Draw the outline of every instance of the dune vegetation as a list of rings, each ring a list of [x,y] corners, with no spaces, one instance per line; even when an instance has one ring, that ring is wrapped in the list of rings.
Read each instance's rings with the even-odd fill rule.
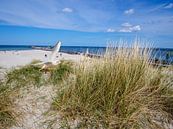
[[[71,72],[72,68],[71,62],[66,61],[62,61],[58,66],[53,66],[55,67],[50,68],[46,74],[44,70],[41,70],[41,67],[33,64],[38,63],[38,61],[33,61],[32,63],[26,66],[14,69],[13,69],[6,74],[3,80],[3,81],[0,82],[0,128],[5,129],[3,128],[8,128],[11,126],[16,125],[20,122],[18,122],[19,118],[18,119],[19,115],[15,109],[14,111],[14,103],[13,103],[20,95],[20,91],[33,86],[36,87],[45,86],[49,84],[56,84],[60,82]]]
[[[70,83],[62,85],[62,89],[58,92],[56,97],[52,105],[54,110],[61,112],[62,118],[66,120],[66,127],[71,126],[71,123],[77,122],[76,128],[105,128],[128,129],[136,128],[137,129],[141,128],[143,129],[150,128],[154,129],[159,128],[166,128],[173,116],[173,104],[172,106],[173,98],[173,78],[164,73],[162,73],[158,67],[153,67],[150,63],[150,55],[151,51],[148,49],[141,49],[137,46],[132,47],[134,48],[129,49],[122,47],[117,48],[115,47],[108,48],[107,52],[104,58],[96,59],[85,61],[75,68],[74,73],[75,77],[70,80]]]
[[[8,72],[5,76],[3,80],[0,84],[0,128],[8,128],[13,125],[17,125],[18,123],[17,118],[19,114],[17,114],[17,112],[14,107],[14,102],[20,94],[20,89],[32,85],[36,86],[40,85],[41,81],[41,73],[39,70],[39,68],[29,65],[25,66],[20,68],[14,69]]]
[[[9,97],[13,97],[11,96],[15,93],[11,91],[9,91],[9,88],[5,86],[1,81],[0,84],[0,128],[3,129],[11,126],[12,125],[16,124],[15,115],[15,111],[14,113],[12,99]]]

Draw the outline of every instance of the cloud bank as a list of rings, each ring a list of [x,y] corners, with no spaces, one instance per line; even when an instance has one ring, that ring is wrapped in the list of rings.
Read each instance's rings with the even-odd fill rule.
[[[123,27],[118,31],[121,32],[134,32],[141,31],[141,26],[139,25],[132,25],[129,23],[123,23],[121,26]]]
[[[44,28],[63,29],[68,30],[73,30],[91,32],[132,32],[141,31],[147,33],[147,32],[158,33],[173,33],[173,29],[172,19],[169,18],[173,16],[172,7],[173,9],[173,3],[161,1],[157,2],[141,0],[142,1],[133,0],[136,1],[132,3],[131,0],[127,0],[125,5],[124,1],[110,0],[102,0],[104,1],[96,0],[51,0],[47,1],[39,0],[13,0],[13,2],[10,0],[1,0],[0,9],[0,25],[11,25],[24,26]]]

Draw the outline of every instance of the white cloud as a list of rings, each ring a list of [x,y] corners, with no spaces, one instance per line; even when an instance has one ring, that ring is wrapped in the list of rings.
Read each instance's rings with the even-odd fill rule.
[[[168,9],[173,8],[173,3],[170,3],[163,8]]]
[[[126,22],[127,23],[123,23],[122,26],[125,27],[131,27],[132,25],[130,23]]]
[[[73,9],[69,8],[66,8],[62,9],[62,11],[68,13],[72,13],[73,11]]]
[[[115,32],[115,30],[110,28],[109,29],[108,27],[107,32]]]
[[[124,23],[123,22],[122,27],[119,31],[120,32],[136,32],[141,30],[141,29],[140,25],[134,25],[134,26],[129,23]]]
[[[130,10],[125,10],[124,13],[125,14],[129,15],[134,14],[135,10],[134,12],[134,9],[128,9]]]
[[[135,31],[140,31],[141,29],[140,25],[137,25],[130,28],[132,29],[130,30]]]

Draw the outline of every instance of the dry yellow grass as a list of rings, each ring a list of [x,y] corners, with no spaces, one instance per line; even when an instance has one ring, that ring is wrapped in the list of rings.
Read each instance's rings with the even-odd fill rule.
[[[98,59],[92,59],[81,64],[76,68],[74,73],[74,77],[69,83],[65,83],[59,91],[54,101],[53,106],[54,110],[57,110],[61,112],[63,119],[64,117],[68,121],[78,120],[78,128],[110,128],[129,129],[140,128],[144,129],[149,128],[155,129],[156,128],[163,128],[171,118],[171,109],[173,108],[170,104],[173,100],[173,93],[172,84],[173,80],[170,77],[163,74],[161,72],[158,68],[154,68],[150,65],[150,58],[149,60],[150,50],[148,49],[141,49],[136,45],[131,48],[131,49],[123,47],[109,47],[106,54],[104,58]]]

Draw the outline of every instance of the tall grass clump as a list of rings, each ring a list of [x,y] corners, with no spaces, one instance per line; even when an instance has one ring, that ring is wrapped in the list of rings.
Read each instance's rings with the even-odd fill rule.
[[[2,82],[0,82],[0,127],[1,129],[5,129],[15,124],[17,124],[15,117],[16,115],[13,108],[13,105],[11,97],[13,97],[13,93],[15,92],[10,91],[9,87],[8,87]]]
[[[99,59],[93,59],[88,62],[86,61],[82,63],[75,69],[74,73],[75,77],[71,82],[63,86],[59,91],[53,103],[53,109],[60,111],[63,118],[67,118],[70,122],[77,119],[79,128],[108,128],[125,129],[140,128],[144,129],[149,128],[153,129],[160,128],[164,128],[167,124],[171,118],[171,113],[173,106],[168,103],[173,102],[173,87],[171,90],[172,82],[173,80],[167,76],[166,76],[156,67],[152,67],[150,64],[150,49],[145,48],[141,49],[138,45],[134,45],[132,48],[122,47],[109,47],[104,57]]]

